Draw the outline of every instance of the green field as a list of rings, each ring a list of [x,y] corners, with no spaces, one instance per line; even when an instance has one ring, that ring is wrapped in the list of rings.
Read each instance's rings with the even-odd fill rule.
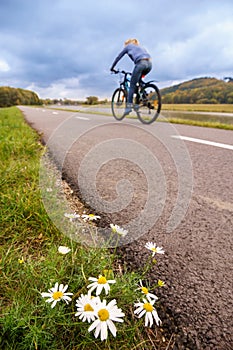
[[[174,123],[179,124],[184,124],[196,126],[225,129],[226,130],[233,130],[233,116],[227,114],[229,113],[233,113],[233,105],[229,104],[228,105],[218,104],[211,104],[213,105],[205,104],[163,104],[162,107],[161,115],[158,119],[158,121]]]
[[[163,104],[163,110],[183,111],[193,111],[212,112],[216,112],[233,113],[233,104]]]

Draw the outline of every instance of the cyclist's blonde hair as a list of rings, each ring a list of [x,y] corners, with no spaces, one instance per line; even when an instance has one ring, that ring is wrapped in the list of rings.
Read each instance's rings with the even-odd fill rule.
[[[139,41],[137,39],[133,38],[129,39],[127,39],[124,44],[125,44],[125,46],[129,44],[139,45]]]

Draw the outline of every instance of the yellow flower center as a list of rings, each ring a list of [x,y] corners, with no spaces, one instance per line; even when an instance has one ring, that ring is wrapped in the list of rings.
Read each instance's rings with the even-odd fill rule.
[[[56,291],[58,292],[54,292],[52,297],[53,297],[54,300],[56,300],[60,299],[63,295],[64,293],[60,291]]]
[[[153,247],[152,246],[151,251],[156,252],[157,252],[157,248]]]
[[[159,288],[160,287],[164,286],[165,283],[161,280],[159,278],[158,283]]]
[[[105,320],[109,319],[109,313],[107,309],[100,309],[98,312],[98,316],[101,321],[107,321]]]
[[[94,311],[94,310],[90,304],[89,303],[84,306],[84,311]]]
[[[148,294],[148,289],[145,287],[143,287],[141,288],[143,293],[146,294]]]
[[[150,303],[145,303],[143,306],[143,307],[147,312],[151,312],[155,309],[154,308]]]
[[[98,280],[98,284],[106,284],[107,282],[106,278],[104,276],[100,276]]]

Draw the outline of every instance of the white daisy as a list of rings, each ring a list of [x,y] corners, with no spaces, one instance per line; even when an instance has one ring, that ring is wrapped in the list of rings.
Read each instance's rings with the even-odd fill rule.
[[[117,330],[114,324],[114,322],[123,322],[122,316],[123,318],[125,315],[120,308],[117,307],[116,301],[115,299],[111,301],[110,301],[108,305],[107,304],[106,300],[104,300],[97,305],[96,307],[96,311],[95,311],[97,319],[92,323],[88,330],[90,332],[95,329],[94,335],[96,339],[100,334],[101,341],[107,339],[108,335],[108,328],[114,337],[116,337]]]
[[[156,254],[154,253],[163,254],[164,254],[164,251],[162,247],[156,247],[156,244],[151,242],[147,242],[145,246],[145,248],[146,248],[152,251],[153,253],[152,252],[152,257]]]
[[[91,221],[95,220],[100,219],[100,216],[92,214],[84,214],[80,217],[82,217],[84,221]]]
[[[112,230],[112,232],[118,234],[120,236],[125,237],[128,233],[128,231],[124,229],[117,225],[111,224],[110,225],[110,226]]]
[[[74,220],[80,217],[80,215],[75,213],[66,213],[63,215],[71,221],[75,221]]]
[[[158,327],[161,323],[161,321],[154,306],[155,300],[148,300],[143,298],[143,302],[135,303],[135,307],[137,307],[137,308],[134,312],[134,314],[138,315],[139,319],[140,318],[145,315],[145,326],[147,327],[150,322],[149,328],[150,327],[153,325],[154,319]]]
[[[54,287],[48,290],[48,292],[45,292],[41,293],[42,297],[46,297],[50,299],[45,300],[47,301],[45,302],[52,303],[51,308],[55,307],[56,303],[61,300],[63,300],[68,304],[71,299],[69,295],[73,295],[73,293],[66,293],[67,288],[68,290],[68,285],[63,286],[63,284],[60,284],[59,286],[58,282],[56,282]]]
[[[148,288],[147,288],[144,286],[143,285],[141,279],[140,282],[140,288],[139,288],[141,291],[146,297],[150,302],[152,300],[150,299],[158,300],[158,297],[156,295],[149,292]]]
[[[58,251],[60,253],[64,255],[70,252],[71,250],[71,249],[65,246],[59,246]]]
[[[90,288],[89,293],[93,293],[91,292],[96,289],[96,294],[97,296],[101,294],[102,290],[104,289],[107,295],[110,290],[110,285],[108,284],[112,284],[116,282],[115,280],[107,280],[104,276],[100,275],[99,274],[99,278],[90,277],[88,278],[91,282],[92,281],[94,282],[90,284],[86,287],[89,288]]]
[[[91,323],[89,322],[93,321],[96,319],[95,314],[95,310],[96,306],[100,301],[99,297],[96,297],[92,298],[90,294],[85,295],[81,294],[81,296],[77,299],[76,303],[77,311],[75,314],[75,316],[79,316],[80,317],[78,318],[84,322],[88,321],[86,322]]]

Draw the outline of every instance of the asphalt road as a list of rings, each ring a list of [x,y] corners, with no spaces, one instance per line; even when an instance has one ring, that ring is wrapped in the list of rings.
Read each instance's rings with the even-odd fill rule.
[[[163,257],[158,257],[158,264],[151,279],[155,281],[159,278],[166,281],[166,286],[161,291],[159,296],[162,304],[166,305],[166,311],[172,315],[182,333],[184,349],[200,349],[229,350],[233,348],[232,293],[233,276],[232,271],[233,195],[233,132],[223,130],[157,122],[149,126],[144,126],[136,119],[129,119],[116,123],[113,118],[99,115],[50,110],[39,108],[20,107],[29,123],[42,134],[43,140],[51,150],[66,177],[85,202],[102,217],[101,226],[113,222],[130,230],[127,239],[122,241],[123,249],[128,264],[134,268],[139,267],[146,255],[144,246],[147,241],[152,241],[163,247],[166,253]]]

